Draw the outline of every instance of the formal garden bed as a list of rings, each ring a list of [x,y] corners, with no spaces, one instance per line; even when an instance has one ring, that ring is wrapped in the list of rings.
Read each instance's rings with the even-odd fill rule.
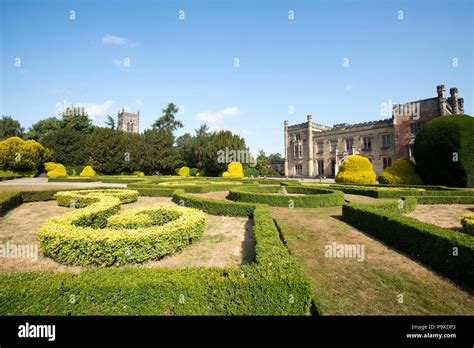
[[[31,190],[2,192],[0,196],[1,224],[6,232],[4,240],[32,242],[39,240],[42,253],[36,266],[31,267],[24,262],[10,262],[1,268],[0,311],[7,314],[123,314],[226,315],[269,314],[308,315],[313,302],[320,314],[422,314],[469,313],[473,309],[471,296],[474,274],[468,269],[474,254],[474,237],[462,230],[454,231],[412,218],[416,212],[434,202],[441,207],[453,207],[452,203],[465,202],[465,213],[472,208],[473,191],[440,187],[406,187],[296,183],[292,180],[155,177],[113,177],[114,182],[127,184],[127,189],[112,188]],[[397,265],[391,279],[402,279],[406,294],[415,298],[415,302],[399,310],[387,298],[385,292],[397,291],[397,281],[379,287],[369,282],[388,281],[389,274],[381,273],[373,263],[368,264],[370,273],[361,278],[368,283],[359,289],[382,301],[349,311],[350,304],[362,300],[351,293],[357,287],[345,285],[339,300],[334,289],[320,273],[313,273],[312,256],[304,241],[313,238],[309,231],[321,223],[329,229],[325,232],[321,224],[319,243],[332,235],[347,243],[357,236],[364,235],[368,260],[374,257],[387,263],[387,273],[391,265],[406,264],[406,256],[423,264],[410,264],[409,270]],[[444,305],[427,306],[424,312],[416,287],[423,287],[415,277],[417,272],[434,284],[429,290],[433,301],[442,301]],[[468,301],[458,309],[436,289],[449,289],[457,301]],[[332,260],[326,260],[322,269],[346,273]],[[333,223],[338,229],[351,231],[347,238],[330,230]],[[26,234],[14,233],[32,225]],[[74,304],[67,301],[72,295],[78,300]],[[348,301],[338,309],[337,301]],[[431,272],[426,267],[440,272],[441,276]],[[388,256],[383,256],[387,247],[391,248]],[[34,224],[29,224],[31,219],[40,219]],[[381,250],[378,257],[372,250]],[[110,293],[115,299],[111,306]]]
[[[194,205],[202,204],[200,211],[192,208],[190,203],[173,209],[191,212],[192,223],[179,224],[178,241],[189,240],[201,224],[197,223],[204,212],[210,214],[251,217],[253,221],[252,229],[254,253],[254,261],[237,267],[211,268],[199,267],[167,269],[148,267],[89,267],[79,272],[15,272],[0,275],[3,286],[0,290],[1,312],[5,314],[158,314],[194,315],[297,314],[308,314],[311,305],[310,284],[300,267],[290,255],[281,241],[268,209],[264,206],[248,205],[245,211],[239,208],[232,213],[226,204],[239,205],[238,203],[224,203],[215,200],[210,206],[197,197],[193,197]],[[89,193],[85,190],[58,192],[60,205],[80,208],[49,220],[39,228],[41,244],[48,254],[65,263],[98,264],[102,266],[126,262],[128,257],[135,257],[135,261],[145,261],[151,255],[156,256],[154,244],[140,249],[127,231],[130,223],[135,227],[146,229],[158,221],[149,212],[156,208],[129,209],[117,215],[119,204],[134,201],[139,193],[129,190],[106,190]],[[126,230],[117,236],[107,235],[109,239],[116,238],[122,248],[101,243],[94,245],[97,235],[89,239],[91,226],[102,227],[109,225]],[[35,195],[36,200],[51,199],[51,193]],[[80,231],[77,241],[69,232],[71,227]],[[135,217],[144,210],[148,216],[144,221]],[[154,240],[156,234],[149,232],[146,237]],[[130,253],[123,252],[125,245],[132,248]],[[78,300],[73,303],[68,300],[72,294]],[[156,296],[143,296],[151,291]],[[111,296],[116,298],[111,306]],[[65,244],[67,250],[61,250]]]

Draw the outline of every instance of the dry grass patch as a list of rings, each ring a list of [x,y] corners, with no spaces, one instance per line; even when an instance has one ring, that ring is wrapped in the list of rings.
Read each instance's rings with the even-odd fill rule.
[[[214,191],[216,192],[200,193],[189,193],[189,194],[204,198],[219,199],[225,200],[229,193],[229,191]]]
[[[414,211],[407,214],[406,215],[417,219],[421,221],[433,224],[442,227],[455,230],[462,230],[461,220],[463,215],[474,212],[474,204],[453,204],[449,205],[445,204],[436,204],[434,205],[418,205]]]
[[[315,303],[321,314],[332,315],[474,315],[474,298],[468,290],[462,289],[454,283],[393,249],[339,220],[341,213],[341,207],[302,209],[272,208],[273,215],[286,231],[285,237],[291,252],[300,262],[313,281]],[[364,246],[364,259],[361,263],[355,258],[326,258],[324,248],[334,242],[341,244],[359,244]],[[404,302],[399,304],[401,294]]]

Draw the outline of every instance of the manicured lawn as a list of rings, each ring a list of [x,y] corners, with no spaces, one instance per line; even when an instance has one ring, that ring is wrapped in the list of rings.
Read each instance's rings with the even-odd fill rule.
[[[472,291],[461,288],[451,281],[378,241],[337,219],[341,214],[341,207],[331,207],[329,208],[303,209],[272,208],[272,215],[283,228],[283,234],[291,253],[301,264],[313,282],[314,299],[318,312],[324,315],[474,315],[474,297]],[[333,242],[340,244],[359,244],[365,247],[365,257],[361,263],[354,258],[325,258],[325,246]],[[403,298],[403,303],[398,302]]]

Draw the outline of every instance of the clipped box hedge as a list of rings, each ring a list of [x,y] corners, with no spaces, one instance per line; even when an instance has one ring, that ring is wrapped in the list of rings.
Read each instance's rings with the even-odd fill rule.
[[[173,195],[172,201],[177,204],[185,206],[199,209],[209,214],[214,215],[237,216],[252,216],[256,206],[255,204],[247,203],[233,202],[222,200],[198,197],[193,195],[187,194],[182,190],[176,190]]]
[[[394,210],[385,211],[379,207],[356,204],[345,204],[343,208],[343,221],[377,238],[416,259],[447,275],[462,281],[470,286],[474,286],[474,269],[472,265],[474,258],[474,237],[466,234],[446,229],[405,216],[401,215]],[[453,255],[457,252],[457,256]]]
[[[474,214],[466,214],[464,215],[463,216],[461,222],[464,228],[464,232],[474,236]]]
[[[245,208],[249,216],[253,216],[254,222],[252,230],[255,242],[255,262],[235,268],[196,268],[174,269],[146,268],[99,268],[85,269],[78,273],[66,272],[37,272],[0,274],[0,315],[11,315],[309,315],[311,303],[311,282],[281,241],[278,231],[266,206],[227,202],[221,200],[201,199],[179,191],[175,194],[187,200],[188,204],[200,204],[209,212],[228,213],[234,212],[236,216],[241,216]],[[231,211],[229,204],[240,208]],[[73,295],[75,301],[70,300]]]
[[[306,186],[283,186],[285,187],[265,185],[267,186],[247,186],[240,188],[235,188],[231,189],[227,198],[233,201],[266,204],[273,206],[288,207],[291,203],[293,207],[310,208],[336,206],[344,204],[344,195],[341,191],[310,187]],[[279,194],[282,188],[289,194]],[[292,193],[301,195],[291,195]]]
[[[203,212],[188,208],[178,207],[150,207],[128,210],[118,213],[121,204],[136,201],[139,192],[128,190],[91,190],[83,191],[57,192],[58,205],[65,206],[74,205],[78,210],[48,220],[39,228],[39,240],[42,253],[60,263],[75,265],[95,265],[108,266],[116,264],[137,263],[160,258],[176,251],[187,245],[191,240],[201,236],[204,230],[205,216]]]
[[[20,192],[0,192],[0,214],[3,214],[12,209],[13,209],[18,206],[22,203],[22,197]]]
[[[470,197],[474,197],[474,190],[460,189],[455,189],[438,186],[406,185],[395,186],[393,185],[355,185],[333,184],[306,184],[306,183],[301,186],[308,187],[322,187],[341,191],[347,194],[353,194],[366,196],[376,198],[399,198],[409,196],[449,197],[453,196],[458,197],[466,196]]]

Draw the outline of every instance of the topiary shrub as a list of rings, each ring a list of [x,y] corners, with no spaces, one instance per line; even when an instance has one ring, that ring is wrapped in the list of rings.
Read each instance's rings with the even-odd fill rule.
[[[414,149],[415,157],[418,171],[426,184],[431,185],[441,185],[457,187],[474,187],[474,142],[472,141],[474,132],[474,118],[467,115],[448,115],[435,118],[430,122],[420,131],[415,140]]]
[[[415,166],[411,160],[405,157],[403,157],[395,161],[392,165],[388,167],[380,174],[379,179],[379,183],[384,184],[392,184],[397,185],[401,184],[408,185],[422,185],[423,182],[419,174],[415,171]]]
[[[47,173],[48,178],[65,177],[67,176],[67,172],[65,167],[61,164],[52,162],[46,162],[44,166]]]
[[[44,162],[48,161],[52,157],[52,153],[53,152],[34,140],[24,140],[18,137],[11,137],[0,142],[0,170],[13,172],[15,176],[28,176],[30,177],[35,176],[38,170]]]
[[[179,168],[177,172],[177,173],[179,176],[186,177],[190,176],[190,168],[185,166],[184,166],[180,168]]]
[[[138,176],[142,177],[140,176],[145,176],[145,173],[142,171],[135,171],[131,174],[134,175]]]
[[[197,174],[196,172],[196,176],[202,177],[206,175],[206,170],[207,169],[203,168],[199,170]]]
[[[97,175],[95,171],[92,167],[93,166],[86,166],[82,171],[80,174],[81,177],[92,177]]]
[[[337,175],[335,179],[336,183],[361,184],[376,184],[376,176],[371,163],[367,158],[360,156],[356,155],[352,155],[347,157],[341,164]]]
[[[197,168],[191,168],[190,171],[190,176],[197,176],[199,169]]]
[[[222,175],[224,177],[243,178],[244,176],[243,168],[241,163],[239,162],[230,162],[227,167],[227,171],[223,172]]]

